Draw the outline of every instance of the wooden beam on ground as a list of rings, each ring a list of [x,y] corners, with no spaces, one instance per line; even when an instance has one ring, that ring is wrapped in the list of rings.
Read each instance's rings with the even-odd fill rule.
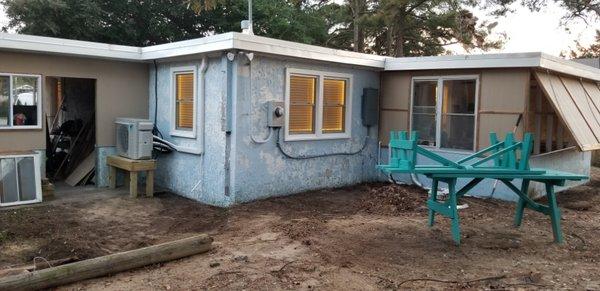
[[[213,240],[209,235],[201,235],[148,247],[109,255],[46,269],[29,273],[0,278],[0,290],[32,290],[45,289],[116,273],[149,265],[174,260],[209,251]]]

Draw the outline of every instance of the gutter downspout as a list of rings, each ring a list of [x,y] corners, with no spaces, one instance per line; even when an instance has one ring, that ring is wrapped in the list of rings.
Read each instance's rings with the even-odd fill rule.
[[[161,138],[155,137],[155,138],[164,143],[170,146],[179,152],[197,155],[201,155],[204,150],[203,131],[205,120],[205,116],[204,112],[205,108],[205,73],[208,67],[207,57],[203,55],[199,71],[200,76],[198,82],[198,87],[199,99],[202,102],[198,102],[197,109],[197,114],[202,112],[202,119],[200,124],[196,126],[196,146],[180,146],[168,141]]]

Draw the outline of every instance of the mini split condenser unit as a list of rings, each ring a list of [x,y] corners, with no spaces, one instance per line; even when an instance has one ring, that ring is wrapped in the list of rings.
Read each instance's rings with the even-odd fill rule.
[[[153,141],[152,128],[153,130],[153,124],[150,120],[129,118],[117,118],[115,122],[116,128],[116,146],[118,155],[131,159],[149,159],[152,157]]]

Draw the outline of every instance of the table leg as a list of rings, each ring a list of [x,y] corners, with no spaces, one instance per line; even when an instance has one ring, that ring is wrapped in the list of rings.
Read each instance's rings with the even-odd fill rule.
[[[154,178],[154,172],[153,170],[149,170],[148,172],[147,170],[146,183],[146,196],[149,197],[153,197],[154,191],[154,182],[153,184]]]
[[[133,171],[131,172],[130,173],[130,197],[134,198],[137,197],[138,189],[137,190],[138,184],[138,172]]]
[[[116,188],[116,184],[117,172],[116,167],[112,166],[109,166],[109,188],[114,189]]]
[[[451,228],[453,239],[457,245],[460,245],[460,240],[461,236],[460,229],[460,223],[457,206],[457,202],[456,183],[456,179],[451,179],[448,181],[449,193],[449,203],[451,215]]]
[[[438,180],[434,178],[433,180],[432,178],[432,184],[431,191],[429,196],[429,200],[433,202],[437,201]],[[431,228],[434,225],[435,221],[435,212],[430,206],[429,208],[428,220],[428,224]]]
[[[545,183],[546,191],[550,212],[552,228],[553,229],[554,241],[557,243],[563,243],[562,234],[560,223],[561,218],[560,211],[559,206],[558,208],[556,197],[554,191],[554,185],[550,182]]]
[[[517,227],[520,227],[522,222],[523,213],[526,206],[526,200],[520,197],[519,196],[519,200],[517,203],[514,221],[514,225]],[[528,195],[528,191],[530,183],[530,181],[528,180],[523,180],[522,182],[521,191],[524,195]]]

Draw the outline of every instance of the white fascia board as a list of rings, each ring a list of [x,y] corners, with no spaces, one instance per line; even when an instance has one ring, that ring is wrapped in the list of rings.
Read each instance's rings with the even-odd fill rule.
[[[454,69],[474,69],[497,68],[540,68],[578,77],[583,78],[600,81],[600,69],[588,66],[539,52],[531,52],[527,53],[486,54],[476,55],[443,56],[421,57],[391,58],[386,60],[385,67],[385,71],[435,70]]]
[[[18,51],[55,54],[109,59],[133,61],[141,61],[141,49],[138,47],[126,46],[84,41],[72,40],[57,38],[5,33],[0,33],[0,49],[12,51]]]
[[[148,61],[160,59],[198,54],[210,52],[228,50],[233,48],[233,33],[225,33],[223,34],[213,35],[195,39],[145,47],[141,49],[141,58]]]
[[[541,62],[540,66],[541,68],[561,73],[578,77],[592,80],[600,82],[600,69],[594,68],[594,67],[567,60],[546,54],[542,54],[540,62]]]
[[[235,49],[289,57],[317,60],[338,63],[369,67],[383,69],[387,57],[375,55],[352,52],[293,42],[239,33],[233,33],[233,48]]]
[[[538,67],[540,64],[541,53],[512,53],[508,54],[493,54],[471,55],[445,56],[421,57],[412,57],[388,59],[385,65],[385,71],[391,71],[414,70],[429,70],[452,69],[508,68],[511,67]]]

